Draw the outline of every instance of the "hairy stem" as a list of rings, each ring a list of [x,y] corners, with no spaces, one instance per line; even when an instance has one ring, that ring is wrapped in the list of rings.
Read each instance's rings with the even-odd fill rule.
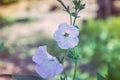
[[[77,68],[77,60],[75,63],[75,67],[74,71],[73,80],[75,80],[76,76]]]
[[[74,27],[77,17],[75,17],[73,23],[73,25]]]
[[[60,3],[67,11],[67,8],[63,2],[61,1],[63,0],[58,0],[56,1],[60,2]]]
[[[72,17],[70,13],[70,25],[72,25]]]

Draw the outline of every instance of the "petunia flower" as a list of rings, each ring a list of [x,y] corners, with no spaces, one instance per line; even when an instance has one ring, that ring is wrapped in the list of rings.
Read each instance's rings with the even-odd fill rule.
[[[46,46],[40,46],[37,50],[35,54],[32,58],[32,59],[36,64],[35,69],[38,74],[43,78],[46,78],[50,76],[53,77],[58,74],[62,72],[64,68],[64,66],[60,63],[59,62],[56,58],[56,57],[51,56],[47,51],[46,48]]]
[[[79,41],[78,37],[79,33],[79,29],[71,25],[68,25],[67,23],[63,23],[59,25],[58,29],[54,34],[54,38],[57,42],[59,47],[62,49],[66,49],[73,48],[77,45]]]

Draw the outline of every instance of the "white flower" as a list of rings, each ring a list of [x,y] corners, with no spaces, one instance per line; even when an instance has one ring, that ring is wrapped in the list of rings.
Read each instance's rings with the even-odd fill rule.
[[[78,29],[75,27],[67,24],[67,23],[64,23],[60,24],[58,29],[54,34],[54,38],[57,42],[59,47],[62,49],[74,48],[78,43],[79,41],[78,37],[79,33],[79,29]]]
[[[32,60],[36,63],[36,65],[35,69],[38,74],[43,78],[46,78],[50,76],[54,77],[56,75],[62,72],[64,68],[62,64],[60,64],[58,60],[57,61],[56,57],[51,56],[48,52],[47,53],[46,46],[40,46],[33,57],[32,56]]]

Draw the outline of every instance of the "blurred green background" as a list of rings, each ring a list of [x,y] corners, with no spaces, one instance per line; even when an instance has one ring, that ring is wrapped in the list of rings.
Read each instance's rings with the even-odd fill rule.
[[[66,51],[62,50],[58,47],[56,42],[53,39],[53,35],[59,24],[63,22],[68,22],[69,24],[69,15],[66,13],[64,11],[60,4],[56,0],[50,1],[52,0],[0,0],[0,74],[36,74],[34,70],[34,64],[31,59],[31,58],[34,54],[36,49],[41,45],[47,45],[49,53],[58,57],[63,55],[66,54]],[[82,79],[80,80],[96,80],[96,72],[100,72],[103,76],[107,74],[107,64],[110,64],[119,70],[120,70],[120,63],[119,65],[120,59],[120,11],[120,4],[119,0],[112,1],[110,0],[83,0],[83,3],[86,3],[86,8],[78,15],[82,16],[77,21],[78,26],[79,24],[80,32],[79,38],[80,40],[79,45],[76,50],[80,53],[81,57],[80,61],[79,62],[78,71],[77,75]],[[72,70],[73,65],[70,61],[66,61],[65,63],[67,74],[68,72],[71,77],[73,73],[73,68]],[[68,4],[72,5],[69,0],[67,1],[65,0],[67,5]],[[111,6],[112,3],[112,8],[107,6]],[[109,2],[104,2],[107,1]]]

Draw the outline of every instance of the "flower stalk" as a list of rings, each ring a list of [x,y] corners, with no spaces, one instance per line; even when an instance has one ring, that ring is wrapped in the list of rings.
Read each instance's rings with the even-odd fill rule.
[[[72,3],[75,5],[73,6],[74,11],[72,11],[70,10],[69,6],[66,6],[62,0],[57,0],[63,7],[65,10],[69,15],[70,16],[70,25],[74,26],[75,27],[76,26],[76,20],[77,20],[77,18],[79,18],[78,14],[79,14],[80,11],[83,9],[84,9],[85,6],[85,4],[83,4],[81,3],[81,0],[72,0]],[[64,49],[68,49],[67,53],[68,53],[67,56],[68,58],[70,58],[74,63],[76,65],[74,66],[73,80],[75,80],[76,79],[76,73],[77,73],[77,64],[80,57],[79,54],[75,51],[75,48],[74,48],[75,46],[74,47],[71,47],[71,49],[68,49],[68,47]],[[59,40],[58,42],[60,42]],[[73,20],[72,19],[73,19]],[[79,41],[79,40],[78,41]],[[63,45],[63,44],[62,45]],[[66,46],[66,45],[65,45]],[[70,47],[69,48],[70,48]]]
[[[75,80],[77,71],[77,60],[75,63],[74,71],[73,80]]]

